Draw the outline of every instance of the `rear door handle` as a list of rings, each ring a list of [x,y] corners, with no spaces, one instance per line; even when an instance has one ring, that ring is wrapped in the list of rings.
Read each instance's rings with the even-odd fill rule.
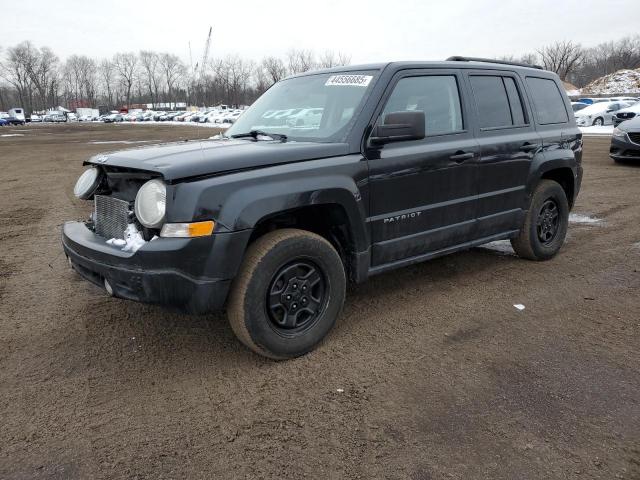
[[[524,152],[528,152],[533,151],[539,149],[540,145],[538,144],[524,143],[520,148],[520,150]]]
[[[460,151],[449,157],[450,159],[451,160],[457,163],[461,163],[467,160],[474,158],[475,154],[471,152],[464,152]]]

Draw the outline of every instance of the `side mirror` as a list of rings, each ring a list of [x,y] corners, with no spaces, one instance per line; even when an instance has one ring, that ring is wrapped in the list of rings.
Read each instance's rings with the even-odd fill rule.
[[[403,111],[386,114],[383,125],[374,126],[370,139],[371,142],[378,145],[397,141],[416,140],[425,138],[425,115],[423,111]]]
[[[610,113],[616,110],[612,109],[614,108],[610,108],[606,110],[606,113]]]

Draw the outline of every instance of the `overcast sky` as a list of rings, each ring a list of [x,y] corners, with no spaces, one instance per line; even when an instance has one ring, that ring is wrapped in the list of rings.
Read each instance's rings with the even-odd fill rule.
[[[335,0],[324,1],[284,0],[259,1],[251,0],[171,0],[22,0],[16,1],[0,0],[2,27],[0,46],[7,47],[27,38],[39,46],[49,46],[63,58],[75,53],[98,57],[108,57],[119,51],[136,51],[147,49],[176,53],[188,62],[190,40],[195,64],[200,59],[209,27],[213,27],[211,57],[235,53],[254,60],[266,55],[283,55],[292,47],[309,49],[342,51],[351,55],[352,63],[413,59],[438,60],[453,55],[493,57],[507,54],[520,55],[557,40],[571,40],[589,46],[640,32],[640,0],[371,0],[367,1]]]

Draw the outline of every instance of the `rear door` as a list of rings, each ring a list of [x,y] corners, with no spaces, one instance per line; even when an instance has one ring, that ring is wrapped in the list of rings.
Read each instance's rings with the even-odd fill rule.
[[[524,88],[519,77],[513,72],[492,70],[486,71],[475,70],[467,72],[467,77],[473,97],[476,120],[475,134],[480,146],[480,158],[478,162],[478,205],[476,230],[474,236],[477,240],[518,230],[523,218],[526,207],[526,185],[532,160],[535,153],[541,149],[541,138],[535,128],[523,94]]]

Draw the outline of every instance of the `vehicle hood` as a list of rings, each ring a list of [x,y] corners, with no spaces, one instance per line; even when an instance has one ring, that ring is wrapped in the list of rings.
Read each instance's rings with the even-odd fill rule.
[[[631,112],[636,113],[640,113],[640,104],[635,104],[631,106],[623,108],[614,113],[617,113],[615,114],[622,113]]]
[[[635,117],[635,118],[627,120],[624,121],[619,124],[617,128],[624,131],[631,132],[636,132],[640,131],[640,117]]]
[[[206,140],[188,141],[141,147],[99,154],[84,163],[91,164],[120,167],[159,173],[169,182],[186,178],[215,175],[222,173],[342,155],[348,154],[348,145],[343,143],[282,142],[278,141],[256,141],[241,139],[223,139],[219,140]]]

